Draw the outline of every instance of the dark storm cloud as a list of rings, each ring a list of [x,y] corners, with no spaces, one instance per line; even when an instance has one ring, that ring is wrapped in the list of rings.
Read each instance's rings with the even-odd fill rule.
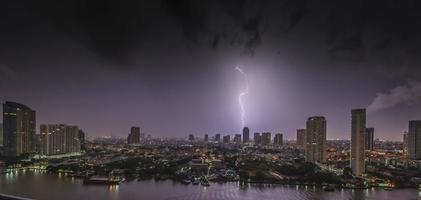
[[[370,1],[336,1],[332,0],[319,2],[307,0],[264,0],[260,1],[240,0],[225,1],[223,0],[205,1],[185,0],[175,1],[171,0],[151,1],[72,0],[58,1],[48,0],[46,1],[8,1],[17,6],[23,7],[32,13],[43,17],[57,30],[82,43],[104,58],[122,65],[128,65],[131,59],[130,52],[137,49],[144,39],[145,33],[152,29],[164,32],[167,26],[159,21],[177,24],[187,42],[192,43],[197,46],[219,50],[226,44],[240,47],[240,54],[253,55],[260,44],[274,42],[267,38],[267,34],[278,35],[283,38],[287,34],[294,35],[297,28],[306,31],[317,29],[321,33],[313,39],[323,39],[326,43],[327,48],[319,50],[327,52],[333,60],[349,62],[369,61],[373,59],[383,59],[384,55],[393,54],[385,64],[419,64],[420,42],[419,36],[421,33],[418,21],[421,17],[419,1],[394,1],[390,0]],[[154,39],[156,44],[160,46],[161,35]],[[178,40],[174,35],[169,34],[168,37]],[[8,13],[14,10],[3,9]],[[399,54],[393,51],[399,49]]]

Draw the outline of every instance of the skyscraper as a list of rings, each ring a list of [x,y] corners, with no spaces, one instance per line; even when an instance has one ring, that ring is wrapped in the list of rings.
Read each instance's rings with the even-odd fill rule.
[[[261,144],[264,145],[269,145],[271,142],[271,133],[269,132],[263,132],[261,138]]]
[[[364,109],[353,109],[351,112],[351,148],[351,161],[350,161],[352,171],[355,175],[359,176],[365,173],[365,143],[366,121],[366,110]]]
[[[85,150],[85,132],[83,130],[79,129],[78,134],[78,138],[80,142],[81,148],[83,150]]]
[[[223,136],[223,143],[225,144],[229,144],[230,142],[230,135],[225,135],[227,136]]]
[[[365,150],[373,150],[374,144],[374,128],[366,128],[365,135]]]
[[[409,159],[414,160],[420,160],[421,158],[421,120],[411,120],[410,122],[409,120],[408,137],[408,145]]]
[[[261,143],[261,137],[260,133],[256,132],[254,134],[254,144],[256,145],[260,145]]]
[[[306,146],[305,150],[306,160],[308,162],[313,162],[311,163],[317,162],[324,163],[326,159],[326,129],[327,123],[325,117],[321,116],[314,116],[308,118],[306,124]]]
[[[305,141],[306,133],[306,129],[297,129],[297,145],[302,148],[305,148],[306,140]]]
[[[79,130],[77,126],[71,126],[64,124],[41,124],[40,127],[40,141],[39,148],[40,146],[39,153],[42,155],[52,155],[72,153],[80,152],[81,147],[79,137]]]
[[[189,134],[188,139],[191,143],[192,142],[194,141],[194,135],[193,134]]]
[[[274,140],[274,144],[278,146],[282,146],[283,144],[283,134],[279,133],[277,133],[276,135],[275,133]]]
[[[249,129],[248,127],[244,127],[243,130],[243,143],[245,144],[250,142]]]
[[[409,142],[408,139],[408,132],[405,131],[403,134],[403,153],[405,157],[406,155],[407,159],[409,155],[407,154],[409,154],[408,151]]]
[[[241,134],[235,134],[234,136],[234,140],[233,138],[235,144],[241,144]]]
[[[127,143],[130,144],[139,144],[140,142],[140,127],[131,127],[131,130],[127,138]]]
[[[221,134],[216,134],[215,137],[215,141],[219,143],[221,139]]]
[[[205,134],[204,138],[204,142],[208,142],[208,134]]]
[[[13,156],[17,156],[26,153],[31,153],[34,151],[35,147],[34,139],[36,130],[35,111],[28,107],[24,105],[18,103],[12,102],[5,102],[3,105],[3,140],[5,155]]]

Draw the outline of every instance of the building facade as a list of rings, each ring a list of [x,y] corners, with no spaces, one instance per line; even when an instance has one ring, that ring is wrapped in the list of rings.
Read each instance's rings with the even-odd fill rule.
[[[306,137],[305,135],[306,142],[305,153],[306,157],[306,161],[309,162],[315,163],[316,162],[324,163],[326,160],[326,131],[327,123],[325,117],[321,116],[314,116],[308,118],[306,124]]]
[[[260,145],[261,143],[261,137],[260,133],[256,132],[254,134],[254,144],[256,145]]]
[[[243,138],[243,143],[245,144],[250,142],[250,137],[249,133],[250,131],[248,127],[244,127],[243,130],[243,136],[242,134]]]
[[[34,143],[36,128],[36,114],[34,110],[25,105],[13,102],[5,102],[3,105],[3,138],[4,154],[10,156],[18,156],[25,153],[33,153],[35,149],[35,143]]]
[[[269,132],[263,132],[261,138],[261,144],[264,145],[269,145],[271,142],[271,133]]]
[[[79,138],[79,128],[76,126],[71,126],[64,124],[41,124],[40,127],[40,139],[39,150],[41,155],[48,155],[46,156],[73,153],[77,153],[81,151],[81,144]]]
[[[227,136],[223,136],[223,143],[225,144],[229,144],[230,142],[230,135],[225,135]]]
[[[236,144],[241,144],[241,134],[235,134],[234,137],[233,142]]]
[[[277,133],[276,135],[275,133],[274,140],[274,145],[278,146],[282,146],[283,144],[283,134],[279,133]]]
[[[409,156],[408,149],[409,144],[408,137],[408,132],[405,131],[403,134],[403,153],[406,158],[410,157]]]
[[[306,129],[297,129],[297,137],[296,142],[297,140],[297,145],[302,148],[305,148],[306,144]]]
[[[221,134],[216,134],[215,137],[215,142],[219,142],[217,143],[221,142]]]
[[[421,120],[411,120],[410,122],[409,120],[408,133],[408,147],[409,159],[414,160],[421,160]]]
[[[140,142],[140,127],[131,127],[130,133],[129,134],[127,138],[127,143],[130,144],[139,144]]]
[[[374,128],[366,128],[365,135],[365,150],[373,150],[374,146]]]
[[[351,158],[350,163],[352,171],[355,175],[359,176],[365,173],[365,148],[366,142],[365,144],[366,122],[366,110],[364,109],[353,109],[351,112]]]

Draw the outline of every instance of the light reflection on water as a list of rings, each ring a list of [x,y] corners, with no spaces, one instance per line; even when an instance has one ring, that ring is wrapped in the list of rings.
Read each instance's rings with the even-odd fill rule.
[[[379,189],[351,190],[347,189],[341,189],[334,192],[325,192],[319,188],[311,186],[256,184],[225,183],[221,184],[215,183],[208,187],[181,184],[170,181],[153,181],[155,180],[126,182],[113,186],[106,186],[84,185],[82,180],[66,176],[63,174],[56,175],[38,171],[27,170],[26,173],[22,171],[0,175],[0,192],[3,193],[38,199],[58,199],[62,200],[75,199],[113,199],[117,200],[136,199],[150,199],[183,200],[201,199],[210,200],[226,199],[243,200],[266,199],[323,199],[327,200],[348,199],[371,199],[375,200],[400,199],[421,199],[421,192],[414,189],[403,189],[391,191],[386,191]]]

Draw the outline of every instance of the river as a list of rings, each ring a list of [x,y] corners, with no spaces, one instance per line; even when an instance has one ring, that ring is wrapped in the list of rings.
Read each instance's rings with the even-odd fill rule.
[[[301,199],[305,200],[322,199],[330,200],[347,199],[351,199],[362,200],[366,199],[375,200],[400,200],[421,199],[421,192],[415,189],[398,189],[391,191],[387,191],[380,189],[373,189],[357,190],[345,189],[328,192],[313,187],[280,185],[250,185],[247,187],[241,187],[236,183],[227,183],[219,184],[215,183],[208,187],[204,187],[199,185],[185,185],[171,181],[156,181],[152,180],[140,181],[124,182],[117,186],[82,185],[82,180],[68,177],[63,174],[56,175],[38,171],[31,171],[27,170],[14,173],[4,174],[0,174],[0,193],[42,200],[98,199],[127,200],[133,199],[160,200],[189,200],[193,199],[216,200],[220,199],[223,200],[232,199],[237,200],[288,199]]]

